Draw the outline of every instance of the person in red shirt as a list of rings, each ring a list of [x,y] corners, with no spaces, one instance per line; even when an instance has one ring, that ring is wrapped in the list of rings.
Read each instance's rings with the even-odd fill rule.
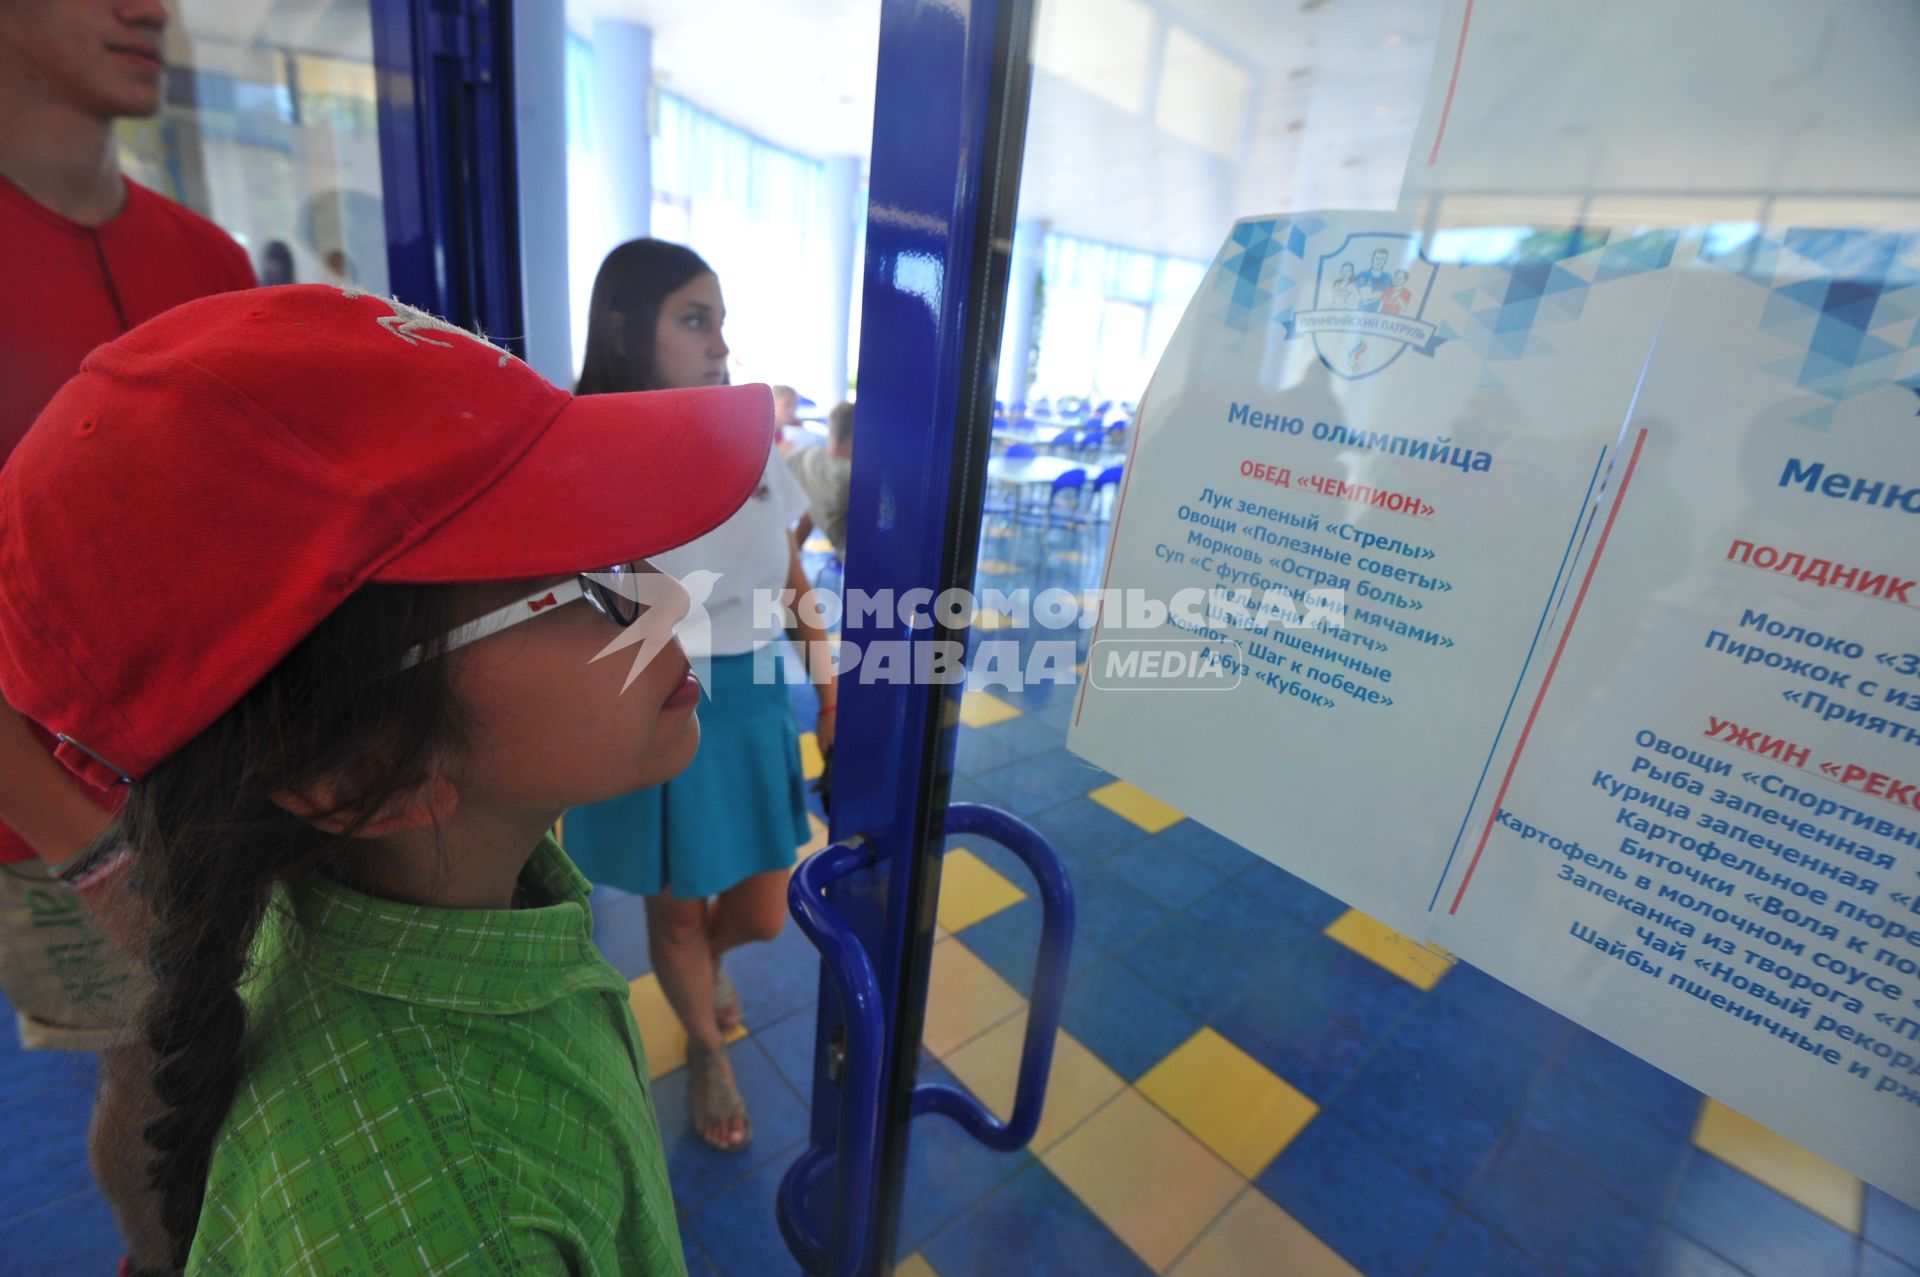
[[[214,224],[120,175],[112,126],[116,118],[153,116],[160,107],[166,10],[158,0],[8,0],[0,9],[0,253],[12,303],[0,309],[0,464],[90,350],[171,307],[204,295],[254,286],[254,274],[242,249]],[[165,1271],[172,1250],[145,1178],[152,1151],[145,1143],[147,1048],[129,1037],[142,977],[121,946],[139,951],[140,913],[110,874],[72,888],[53,875],[101,833],[118,798],[111,791],[85,788],[52,756],[53,738],[0,702],[0,983],[16,1012],[23,1046],[29,1049],[100,1050],[103,1080],[88,1141],[94,1174],[116,1215],[128,1249],[122,1272]],[[129,565],[128,606],[140,607],[137,565]]]

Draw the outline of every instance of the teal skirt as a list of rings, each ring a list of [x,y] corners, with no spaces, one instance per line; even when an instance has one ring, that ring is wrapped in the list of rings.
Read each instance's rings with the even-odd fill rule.
[[[754,682],[755,654],[712,658],[706,695],[698,709],[702,737],[695,760],[684,772],[662,785],[566,812],[562,832],[565,851],[588,880],[645,896],[667,891],[679,899],[698,899],[717,894],[758,873],[792,867],[797,849],[811,838],[795,720],[785,681]]]

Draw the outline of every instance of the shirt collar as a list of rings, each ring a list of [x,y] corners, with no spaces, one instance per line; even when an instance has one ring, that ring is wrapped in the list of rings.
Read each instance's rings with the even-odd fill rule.
[[[466,1013],[512,1014],[536,1009],[571,993],[600,988],[625,996],[625,984],[592,944],[591,886],[549,837],[531,857],[520,881],[544,905],[514,910],[438,909],[375,898],[314,874],[287,890],[282,921],[288,948],[319,975],[377,996]]]

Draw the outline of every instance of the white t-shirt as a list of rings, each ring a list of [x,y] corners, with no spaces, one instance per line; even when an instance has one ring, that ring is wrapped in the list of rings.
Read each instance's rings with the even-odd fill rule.
[[[696,609],[677,632],[688,657],[737,655],[753,651],[783,636],[777,622],[755,627],[754,593],[760,589],[776,594],[786,587],[791,559],[790,528],[808,508],[807,498],[780,457],[771,450],[758,487],[741,508],[715,530],[683,546],[653,557],[651,562],[686,585]],[[708,624],[699,624],[703,606]]]

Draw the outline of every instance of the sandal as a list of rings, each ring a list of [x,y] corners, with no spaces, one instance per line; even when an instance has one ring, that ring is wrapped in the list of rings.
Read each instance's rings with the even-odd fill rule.
[[[751,1143],[753,1134],[745,1103],[731,1074],[724,1046],[714,1052],[703,1052],[689,1045],[687,1057],[690,1070],[690,1105],[692,1125],[702,1142],[722,1153],[740,1152]],[[738,1143],[730,1144],[712,1138],[708,1133],[738,1118],[743,1123],[743,1135]]]
[[[714,987],[714,1009],[719,1028],[723,1035],[730,1034],[742,1024],[742,1015],[738,990],[716,960]]]

